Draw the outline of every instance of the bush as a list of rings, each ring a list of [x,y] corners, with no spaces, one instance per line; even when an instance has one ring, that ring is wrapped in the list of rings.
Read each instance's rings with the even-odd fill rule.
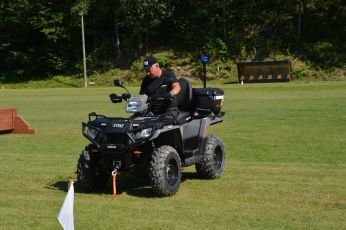
[[[221,39],[217,38],[213,40],[212,40],[203,47],[202,50],[203,54],[208,55],[211,60],[220,60],[224,61],[229,58],[229,53],[227,45],[221,40]]]

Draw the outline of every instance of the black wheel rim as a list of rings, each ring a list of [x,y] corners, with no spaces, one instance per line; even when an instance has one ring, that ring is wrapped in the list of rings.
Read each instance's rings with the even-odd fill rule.
[[[214,156],[214,166],[216,170],[217,168],[217,170],[221,168],[222,166],[223,160],[223,156],[221,148],[218,145],[215,149]]]
[[[170,186],[174,186],[176,183],[178,179],[178,167],[177,163],[174,159],[170,159],[167,166],[166,178],[168,183]]]

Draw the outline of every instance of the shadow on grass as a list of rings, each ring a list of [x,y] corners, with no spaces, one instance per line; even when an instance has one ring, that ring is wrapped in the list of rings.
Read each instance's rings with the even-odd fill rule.
[[[148,177],[144,176],[140,176],[134,173],[123,173],[117,177],[117,195],[121,195],[121,194],[125,193],[131,196],[146,198],[153,198],[157,197],[154,192],[150,185]],[[85,192],[80,184],[77,180],[74,184],[75,193],[98,194],[113,195],[112,178],[110,178],[105,187],[99,191],[89,192]],[[48,189],[58,190],[66,192],[68,191],[68,185],[69,179],[59,178],[59,180],[53,183],[46,186],[47,190]],[[187,180],[204,180],[198,177],[197,173],[191,172],[182,172],[182,178],[181,182],[183,183]]]
[[[182,175],[182,182],[184,182],[186,180],[204,180],[201,177],[200,178],[196,172],[183,172]]]
[[[124,173],[117,176],[117,195],[122,195],[120,194],[125,193],[129,195],[138,197],[151,198],[155,197],[155,194],[150,186],[148,178],[143,176],[139,176],[135,174],[131,173]],[[74,184],[74,189],[75,193],[98,194],[113,195],[113,191],[112,178],[110,177],[106,184],[104,188],[100,190],[91,192],[86,192],[81,185],[77,180]],[[47,189],[58,190],[66,192],[68,191],[69,178],[62,178],[60,177],[57,181],[52,183],[45,186]]]

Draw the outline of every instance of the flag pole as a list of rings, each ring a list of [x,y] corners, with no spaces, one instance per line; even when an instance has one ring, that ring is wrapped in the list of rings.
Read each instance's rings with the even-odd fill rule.
[[[82,40],[83,56],[83,65],[84,81],[84,85],[86,89],[88,86],[87,74],[86,67],[86,58],[85,43],[84,26],[84,13],[82,10],[79,14],[81,17],[82,36]]]

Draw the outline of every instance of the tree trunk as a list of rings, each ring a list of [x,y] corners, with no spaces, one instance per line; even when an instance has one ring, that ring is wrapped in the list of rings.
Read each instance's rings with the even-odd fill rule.
[[[304,32],[304,15],[306,11],[306,4],[307,4],[306,0],[301,0],[299,4],[298,21],[298,27],[297,25],[298,31],[297,30],[298,37],[298,41],[300,46],[302,45]]]
[[[121,53],[120,43],[120,39],[118,23],[118,19],[116,18],[115,17],[114,24],[114,39],[113,37],[115,55],[115,59],[113,59],[113,66],[120,67],[124,67],[125,63],[122,52]]]
[[[227,37],[226,22],[226,10],[225,1],[223,4],[223,12],[222,16],[223,24],[223,39],[225,43],[227,41]]]
[[[137,54],[141,54],[143,46],[142,45],[142,35],[140,31],[138,32],[137,33]]]
[[[149,45],[149,34],[148,29],[146,29],[145,34],[145,48],[144,52],[146,53],[148,51]]]

